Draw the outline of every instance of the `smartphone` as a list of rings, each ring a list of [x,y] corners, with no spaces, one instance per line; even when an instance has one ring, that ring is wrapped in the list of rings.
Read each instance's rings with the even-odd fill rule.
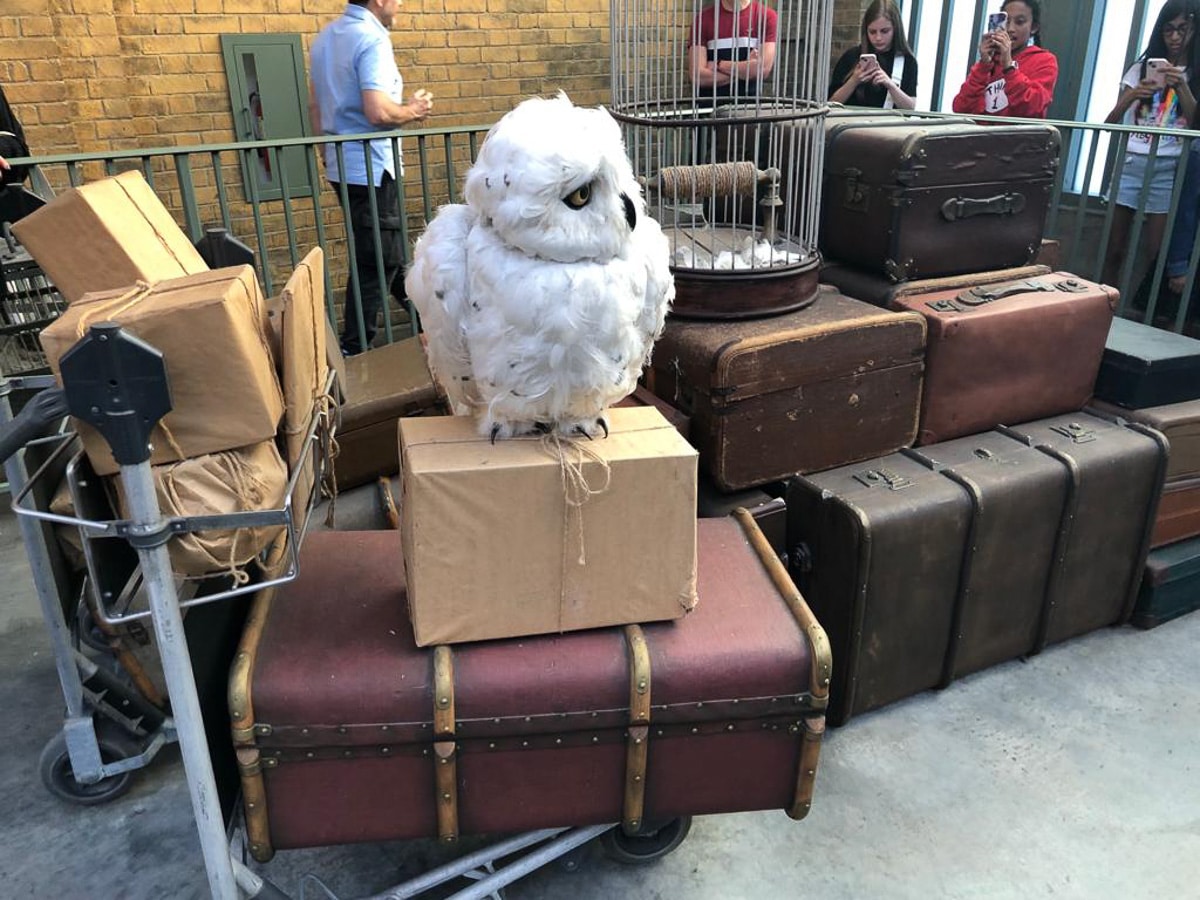
[[[1007,22],[1007,13],[1003,11],[989,14],[987,21],[987,31],[992,32],[1005,29]]]
[[[860,54],[858,64],[861,66],[865,66],[871,63],[877,63],[877,55],[873,53],[864,53]]]
[[[1166,82],[1165,77],[1165,68],[1170,65],[1168,60],[1160,58],[1152,58],[1147,60],[1146,67],[1146,79],[1153,82],[1160,87],[1165,87]]]

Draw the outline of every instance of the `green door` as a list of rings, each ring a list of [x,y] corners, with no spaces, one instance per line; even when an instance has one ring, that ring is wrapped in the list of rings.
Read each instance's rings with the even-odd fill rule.
[[[240,141],[279,141],[311,135],[307,110],[307,91],[300,35],[222,35],[221,43],[230,92],[236,138]],[[271,150],[265,147],[246,151],[241,157],[246,199],[273,200],[282,198],[285,183],[289,197],[311,196],[312,189],[304,147],[294,147]]]

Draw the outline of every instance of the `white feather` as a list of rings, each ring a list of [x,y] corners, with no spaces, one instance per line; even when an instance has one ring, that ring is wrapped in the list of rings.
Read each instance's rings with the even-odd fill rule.
[[[574,107],[563,93],[556,98],[525,100],[492,127],[464,184],[465,205],[443,206],[417,244],[405,287],[423,319],[431,369],[460,413],[478,413],[483,435],[510,436],[543,427],[598,436],[604,410],[632,392],[663,325],[674,291],[668,243],[657,223],[648,216],[616,123],[604,110]],[[636,218],[632,230],[627,221],[627,206]],[[573,193],[586,188],[586,203]]]

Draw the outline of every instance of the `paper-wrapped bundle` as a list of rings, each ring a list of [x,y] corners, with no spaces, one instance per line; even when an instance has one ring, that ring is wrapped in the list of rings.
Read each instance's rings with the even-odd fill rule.
[[[219,515],[241,512],[282,508],[288,479],[285,465],[273,441],[265,441],[248,447],[206,455],[153,468],[157,499],[163,516],[168,518]],[[241,569],[277,538],[284,528],[280,525],[204,531],[177,535],[167,544],[173,571],[180,575],[196,577]],[[117,483],[122,515],[129,515],[118,479],[113,479]]]

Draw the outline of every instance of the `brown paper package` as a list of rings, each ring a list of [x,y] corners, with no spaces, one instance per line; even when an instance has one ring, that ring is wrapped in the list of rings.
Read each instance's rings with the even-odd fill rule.
[[[121,290],[86,295],[41,333],[41,342],[52,370],[59,375],[59,360],[96,322],[114,321],[164,354],[174,407],[151,433],[152,465],[251,445],[274,437],[284,410],[283,397],[263,328],[264,304],[252,266],[238,266]],[[103,435],[78,420],[75,424],[97,475],[114,474],[119,468]]]
[[[70,189],[59,195],[42,208],[14,224],[13,232],[70,304],[80,300],[86,293],[123,288],[139,281],[154,282],[207,271],[208,266],[139,171],[132,171]]]
[[[532,437],[491,442],[479,435],[472,417],[401,418],[401,529],[411,617],[418,646],[507,637],[679,618],[695,605],[697,453],[653,406],[608,410],[609,437],[565,448],[566,467],[560,464],[549,441]],[[593,493],[576,506],[567,501],[568,492],[578,499],[583,486]],[[570,483],[574,473],[583,475],[583,482]]]

